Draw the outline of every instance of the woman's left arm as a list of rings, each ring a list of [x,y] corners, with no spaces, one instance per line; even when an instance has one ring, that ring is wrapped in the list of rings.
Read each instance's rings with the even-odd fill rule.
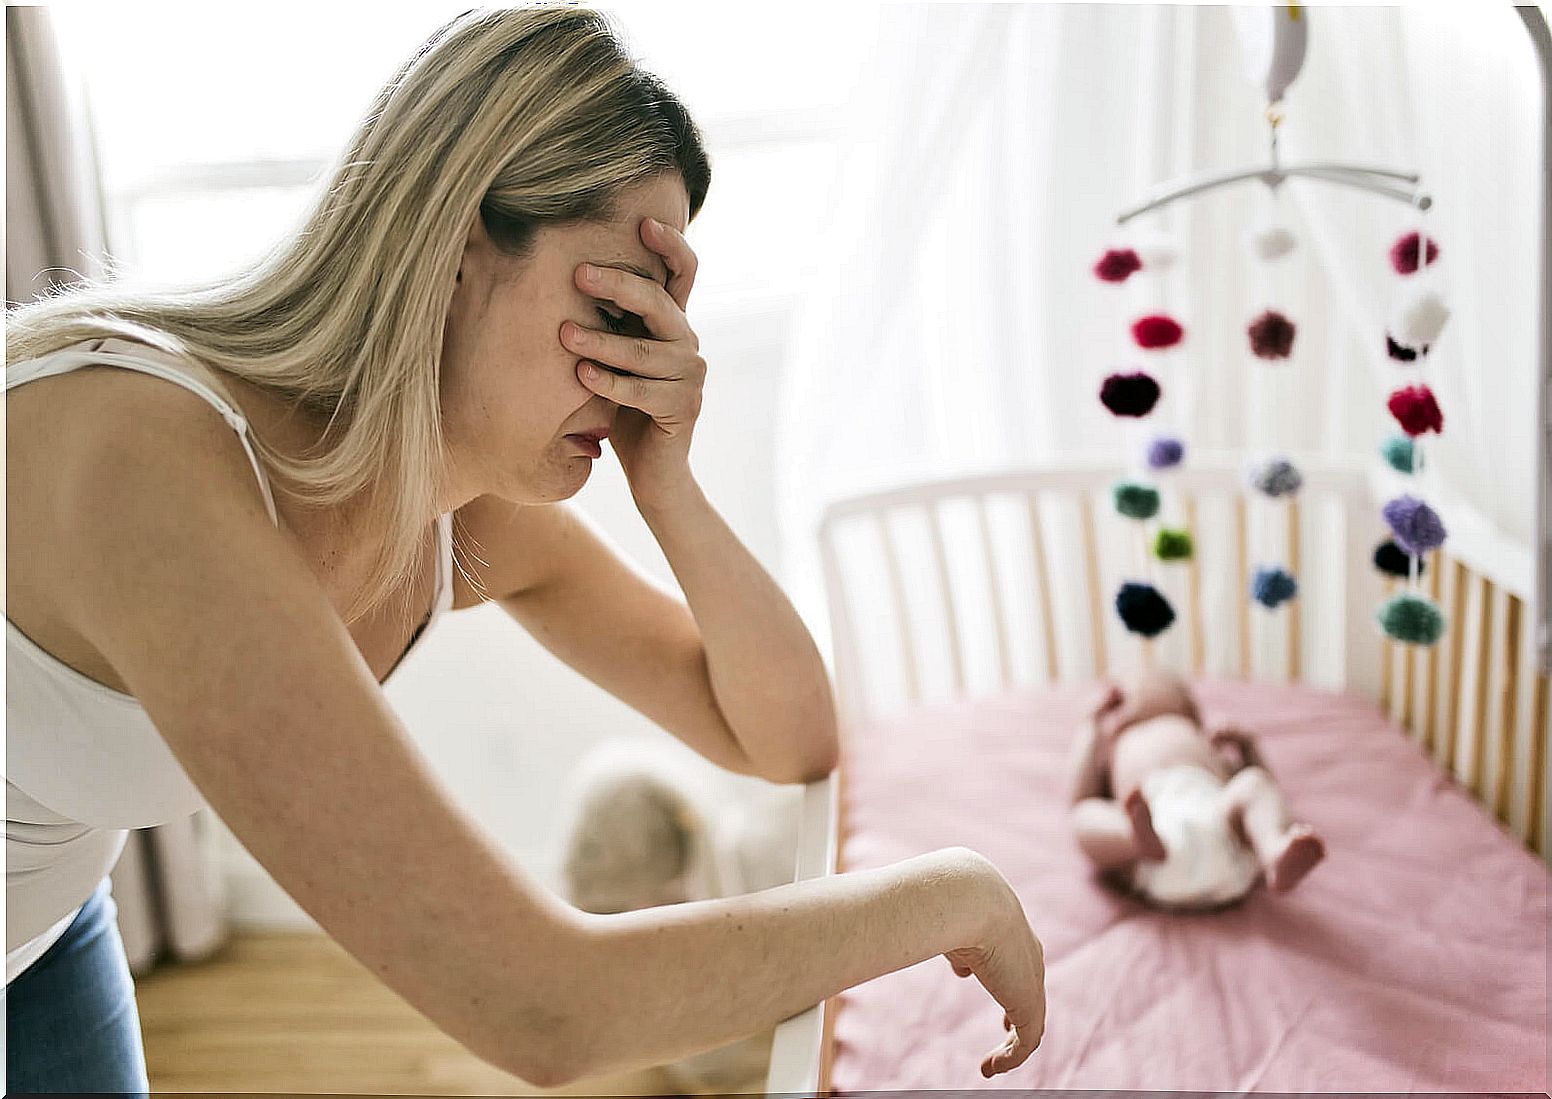
[[[577,376],[587,388],[620,406],[608,439],[623,467],[636,507],[647,522],[681,586],[700,635],[711,693],[729,729],[758,773],[779,782],[812,781],[832,771],[838,758],[835,710],[828,675],[813,640],[786,597],[712,507],[691,473],[688,457],[691,436],[700,412],[706,365],[684,311],[697,269],[696,257],[679,230],[647,217],[637,229],[644,245],[662,257],[669,273],[665,285],[615,267],[580,265],[574,276],[577,288],[627,314],[615,331],[605,332],[566,322],[559,333],[563,345],[579,356]]]
[[[827,671],[809,632],[782,591],[711,505],[693,478],[686,477],[677,490],[637,505],[671,566],[700,629],[710,683],[719,707],[743,750],[763,775],[785,776],[788,781],[813,781],[834,769],[838,754],[835,709]]]

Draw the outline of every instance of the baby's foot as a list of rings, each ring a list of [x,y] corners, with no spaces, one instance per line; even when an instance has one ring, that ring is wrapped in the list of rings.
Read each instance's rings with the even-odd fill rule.
[[[1267,872],[1268,887],[1272,892],[1283,893],[1293,888],[1325,855],[1324,844],[1308,825],[1294,824],[1286,832],[1281,850],[1275,855]]]
[[[1139,857],[1147,861],[1163,861],[1167,855],[1167,850],[1153,827],[1150,809],[1140,789],[1134,789],[1125,797],[1124,808],[1131,822],[1135,841],[1139,852]]]

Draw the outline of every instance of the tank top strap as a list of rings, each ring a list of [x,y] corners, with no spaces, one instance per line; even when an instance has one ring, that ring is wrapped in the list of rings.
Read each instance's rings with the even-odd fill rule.
[[[252,445],[247,420],[228,398],[218,391],[213,378],[205,382],[189,373],[195,367],[210,379],[209,369],[169,353],[124,339],[105,338],[58,350],[6,368],[6,390],[33,380],[65,373],[87,365],[119,366],[160,377],[192,391],[214,407],[237,433],[256,475],[268,514],[276,526],[280,525],[268,477]]]

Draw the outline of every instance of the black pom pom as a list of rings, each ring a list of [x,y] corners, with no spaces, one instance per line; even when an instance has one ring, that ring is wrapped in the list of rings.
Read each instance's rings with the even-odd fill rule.
[[[1169,603],[1151,584],[1128,582],[1122,585],[1115,598],[1115,608],[1128,630],[1150,638],[1162,632],[1173,622],[1175,615]]]
[[[1423,346],[1419,349],[1414,349],[1397,343],[1387,331],[1386,340],[1388,356],[1397,361],[1407,363],[1415,361],[1420,353],[1424,355],[1428,354],[1428,346]]]
[[[1112,373],[1103,382],[1100,395],[1102,403],[1113,415],[1137,417],[1145,416],[1151,411],[1161,394],[1160,385],[1144,371],[1129,374]]]
[[[1389,539],[1376,547],[1373,557],[1373,563],[1377,569],[1389,575],[1406,578],[1410,576],[1411,558],[1395,541]],[[1422,558],[1418,558],[1418,576],[1424,573],[1426,566]]]

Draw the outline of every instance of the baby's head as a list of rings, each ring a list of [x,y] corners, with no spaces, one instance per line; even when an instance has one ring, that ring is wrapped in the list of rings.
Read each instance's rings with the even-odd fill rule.
[[[1167,671],[1152,668],[1134,669],[1123,677],[1115,693],[1097,714],[1101,732],[1113,737],[1131,725],[1163,715],[1177,715],[1200,726],[1200,714],[1194,698],[1185,680]]]

